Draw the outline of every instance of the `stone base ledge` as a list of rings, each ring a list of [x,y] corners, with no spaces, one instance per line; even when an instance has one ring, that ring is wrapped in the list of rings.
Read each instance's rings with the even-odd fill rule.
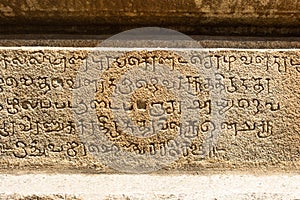
[[[192,175],[174,175],[170,176],[164,175],[112,175],[96,174],[92,175],[80,174],[32,174],[16,175],[0,174],[0,199],[49,199],[53,200],[68,199],[82,199],[86,200],[91,199],[158,199],[252,199],[295,199],[300,198],[300,175],[292,174],[276,174],[268,176],[261,176],[234,174],[225,174],[204,176]]]

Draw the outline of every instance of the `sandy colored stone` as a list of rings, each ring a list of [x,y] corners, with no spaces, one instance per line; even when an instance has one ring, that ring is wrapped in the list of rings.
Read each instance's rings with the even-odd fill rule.
[[[0,126],[0,171],[11,172],[34,171],[59,172],[120,173],[119,169],[127,159],[116,161],[117,168],[104,162],[95,155],[95,151],[103,153],[107,152],[112,161],[123,153],[128,152],[140,157],[145,154],[170,156],[173,160],[165,166],[158,166],[158,173],[199,173],[225,171],[270,172],[293,172],[299,170],[299,128],[298,117],[299,113],[298,96],[299,90],[297,77],[300,71],[299,51],[295,50],[261,50],[257,49],[241,50],[237,49],[211,50],[198,49],[190,51],[175,49],[171,51],[162,50],[127,52],[129,50],[120,50],[116,51],[105,49],[90,57],[91,48],[19,47],[21,48],[2,48],[0,56],[1,77],[0,110],[2,116]],[[180,114],[178,104],[170,112],[170,99],[178,103],[178,98],[163,92],[161,95],[164,109],[169,110],[164,131],[158,135],[156,131],[151,137],[140,138],[129,133],[114,122],[111,99],[113,91],[119,90],[126,71],[130,71],[145,66],[145,57],[148,57],[149,70],[156,61],[150,59],[156,57],[158,63],[181,74],[183,87],[188,91],[195,92],[199,102],[191,102],[189,112],[197,110],[200,123],[196,127],[186,124],[182,130],[180,126],[184,119],[177,118]],[[95,88],[95,100],[99,100],[98,104],[74,102],[74,86],[81,88]],[[102,76],[96,75],[101,81],[78,79],[78,70],[92,65],[104,68]],[[76,121],[73,117],[86,110],[96,112],[99,121]],[[92,143],[94,127],[98,127],[103,137],[107,137],[112,145]],[[137,109],[144,109],[142,113],[147,113],[154,102],[145,101],[144,105],[135,105]],[[133,96],[126,106],[134,105],[143,95]],[[171,79],[174,88],[178,87],[179,79]],[[165,89],[173,86],[164,82],[159,82]],[[180,130],[181,139],[177,141],[174,136]],[[145,115],[128,115],[140,119]],[[189,141],[188,145],[181,140],[186,137]],[[196,74],[192,69],[200,69],[200,74]],[[88,99],[88,94],[82,93],[82,97]],[[151,93],[152,83],[147,91]],[[209,70],[208,77],[203,76]],[[164,147],[170,151],[164,153]],[[92,62],[91,58],[97,58]],[[86,61],[88,55],[88,66]],[[159,97],[155,97],[151,101]]]
[[[19,194],[10,195],[0,194],[0,199],[3,200],[79,200],[81,199],[74,196],[68,195],[27,195],[29,196],[23,195],[17,195]]]
[[[169,175],[117,174],[28,174],[16,175],[0,174],[1,180],[0,193],[9,197],[14,196],[10,194],[20,194],[15,196],[20,197],[53,197],[55,193],[60,197],[77,197],[77,199],[92,200],[101,200],[105,199],[114,200],[141,200],[159,200],[166,199],[170,200],[209,199],[227,200],[236,199],[242,200],[249,199],[265,199],[269,200],[276,199],[300,199],[299,188],[300,177],[298,173],[290,174],[276,174],[270,175],[228,174],[220,172],[214,175],[185,175],[181,174],[173,175]]]

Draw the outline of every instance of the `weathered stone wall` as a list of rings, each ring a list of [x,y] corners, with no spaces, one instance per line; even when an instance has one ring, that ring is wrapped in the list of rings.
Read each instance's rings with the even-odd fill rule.
[[[229,0],[161,0],[112,1],[108,0],[73,1],[63,0],[0,0],[0,194],[0,199],[40,199],[45,200],[74,199],[296,199],[300,197],[300,177],[297,172],[300,168],[299,77],[300,70],[299,39],[300,29],[299,0],[271,0],[251,1]],[[164,40],[151,40],[151,33],[140,40],[139,32],[135,32],[128,41],[122,37],[117,40],[105,41],[109,35],[133,28],[152,26],[171,28],[192,35],[196,41],[186,41],[187,46],[181,46],[181,40],[172,40],[170,35],[158,35]],[[118,46],[125,41],[125,45]]]
[[[0,3],[0,21],[1,27],[0,32],[8,34],[15,33],[43,33],[47,32],[60,34],[65,33],[94,34],[117,33],[121,31],[136,27],[147,26],[156,26],[172,28],[182,32],[193,34],[224,35],[299,35],[299,2],[294,0],[272,0],[252,1],[224,0],[181,0],[177,1],[167,0],[158,1],[154,0],[141,0],[129,1],[117,0],[113,1],[109,0],[74,1],[64,0],[32,1],[26,0],[2,0]]]
[[[97,57],[90,48],[78,48],[56,49],[44,47],[23,47],[18,48],[2,48],[1,53],[1,124],[0,128],[1,150],[1,170],[28,170],[58,172],[68,171],[79,172],[114,172],[110,165],[104,167],[95,151],[122,159],[122,152],[127,151],[135,155],[161,155],[166,158],[171,155],[175,159],[161,169],[169,173],[180,171],[184,173],[207,171],[236,171],[293,172],[299,170],[298,104],[298,75],[300,71],[299,54],[297,50],[240,50],[236,49],[220,50],[176,50],[134,51],[130,54],[121,51],[97,50]],[[181,73],[170,80],[166,77],[152,86],[161,87],[159,95],[153,94],[149,88],[139,89],[139,81],[146,81],[148,77],[138,77],[128,85],[123,85],[126,78],[123,74],[144,66],[146,61],[149,65],[149,73],[155,73],[154,65],[163,64]],[[160,101],[163,110],[169,110],[166,116],[172,121],[161,121],[166,128],[162,128],[154,118],[158,132],[151,128],[144,139],[133,135],[128,128],[122,130],[123,125],[115,123],[113,110],[124,111],[141,127],[148,127],[147,122],[155,115],[148,116],[152,109],[156,108]],[[169,89],[184,89],[198,96],[184,108],[175,94],[166,94],[165,87]],[[127,88],[136,88],[138,93],[127,93],[132,98],[121,107],[116,107],[110,95],[114,92],[126,94]],[[194,124],[191,120],[175,119],[182,114],[181,107],[190,111],[197,109],[199,124]],[[94,66],[100,74],[92,78],[78,75],[83,68],[87,71]],[[104,133],[111,143],[102,143],[93,137]],[[94,122],[80,116],[96,112],[97,117]],[[85,87],[93,88],[94,93],[92,98],[83,92]],[[176,139],[176,132],[189,140],[188,144]],[[81,98],[74,97],[74,90],[78,90],[87,101],[82,102]],[[142,100],[145,104],[142,112],[138,105]],[[192,67],[199,69],[199,73],[191,71]],[[145,119],[146,124],[138,124]],[[147,95],[154,95],[148,100]],[[112,91],[111,84],[115,85]],[[148,60],[142,60],[146,56]],[[168,126],[173,123],[174,127]]]

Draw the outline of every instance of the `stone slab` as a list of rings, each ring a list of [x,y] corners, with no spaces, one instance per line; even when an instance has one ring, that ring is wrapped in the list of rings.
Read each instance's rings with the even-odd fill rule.
[[[149,50],[124,48],[117,49],[111,48],[93,48],[51,47],[1,47],[0,52],[0,66],[1,70],[0,85],[0,109],[1,114],[0,131],[0,168],[2,172],[9,173],[32,171],[39,172],[105,173],[140,172],[145,168],[154,173],[216,173],[226,171],[258,173],[297,172],[299,168],[299,126],[298,117],[300,112],[299,99],[299,84],[300,61],[298,49],[156,49]],[[127,114],[137,127],[146,128],[152,123],[152,127],[142,135],[133,135],[122,118],[113,118],[121,113]],[[145,69],[149,75],[139,77],[137,69]],[[154,108],[159,109],[158,105],[165,115],[155,115]],[[97,70],[98,74],[85,74],[93,67]],[[158,159],[158,163],[153,162],[149,163],[151,156]],[[94,121],[87,117],[93,114],[97,117]],[[130,72],[137,76],[130,81]],[[154,79],[151,74],[157,77],[156,82],[148,82]],[[165,71],[162,75],[155,67]],[[127,154],[134,158],[128,162]],[[94,92],[91,97],[88,93],[90,89]],[[178,96],[176,90],[184,92]],[[134,92],[129,94],[130,87]],[[98,139],[103,136],[106,140]],[[129,96],[117,96],[125,94]]]
[[[159,1],[154,0],[120,1],[122,0],[108,1],[97,0],[87,1],[83,0],[77,1],[71,1],[67,0],[61,1],[41,1],[13,0],[13,1],[0,1],[0,21],[1,27],[0,32],[9,34],[14,33],[45,33],[45,32],[62,34],[63,33],[115,33],[135,27],[146,26],[156,26],[172,28],[190,34],[213,34],[224,35],[224,33],[232,35],[299,35],[299,2],[292,0],[272,0],[250,1],[245,2],[239,1],[215,0],[189,0],[171,1],[167,0]]]
[[[197,19],[202,19],[201,24],[218,23],[213,19],[219,19],[219,21],[226,22],[233,24],[238,21],[244,24],[249,24],[264,25],[281,23],[276,25],[299,25],[298,16],[299,18],[299,2],[291,0],[251,1],[245,2],[235,1],[215,0],[211,1],[207,0],[190,0],[170,1],[166,0],[160,1],[151,0],[125,1],[118,0],[114,1],[103,1],[99,0],[87,1],[83,0],[75,1],[57,1],[42,1],[38,0],[36,1],[15,0],[11,1],[2,1],[0,5],[0,15],[2,24],[16,22],[26,22],[37,23],[58,24],[64,22],[68,24],[81,24],[85,23],[108,24],[120,24],[145,23],[145,21],[150,24],[154,22],[159,18],[169,17],[165,19],[167,23],[175,24],[185,24],[188,19],[192,19],[187,23],[195,23]]]
[[[245,200],[249,199],[254,200],[265,200],[299,199],[300,196],[299,189],[300,178],[298,174],[293,174],[260,176],[228,174],[210,175],[201,176],[197,175],[188,176],[182,175],[163,176],[143,175],[91,175],[79,174],[75,175],[65,174],[28,174],[24,175],[0,175],[1,180],[0,191],[0,197],[19,200],[30,199],[40,199],[59,200],[63,199],[88,200],[153,200],[188,200],[192,199],[219,200],[230,200],[232,199]],[[11,195],[15,193],[19,195]]]

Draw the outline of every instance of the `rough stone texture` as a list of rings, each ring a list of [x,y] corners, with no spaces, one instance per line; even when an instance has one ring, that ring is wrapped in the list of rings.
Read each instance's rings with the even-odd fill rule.
[[[0,35],[0,45],[9,47],[34,46],[61,47],[96,47],[111,36],[109,35],[55,35],[38,35],[30,34],[28,35]],[[229,37],[219,36],[221,37],[213,36],[208,36],[192,35],[191,38],[198,42],[199,45],[204,48],[236,48],[269,49],[279,49],[300,48],[300,41],[298,37],[244,37]]]
[[[10,195],[0,194],[0,199],[3,200],[36,200],[80,200],[80,198],[77,198],[73,196],[69,195],[30,195],[30,196],[14,194],[15,195]]]
[[[83,172],[120,173],[117,169],[124,167],[124,161],[115,159],[127,152],[147,161],[143,155],[163,155],[167,158],[172,158],[170,162],[157,168],[153,173],[217,173],[223,171],[233,171],[252,173],[296,172],[299,168],[299,104],[299,81],[300,63],[298,50],[263,50],[255,49],[241,50],[237,49],[209,50],[198,49],[186,51],[175,49],[170,52],[165,50],[142,51],[114,50],[105,49],[91,55],[92,48],[18,47],[14,48],[4,47],[0,51],[1,88],[0,159],[1,172],[25,172],[29,170],[37,172]],[[150,131],[145,137],[138,137],[129,133],[130,129],[122,130],[122,126],[114,122],[112,110],[124,109],[137,126],[146,127],[150,124],[149,115],[159,97],[166,114],[166,120],[162,121],[161,132]],[[166,66],[171,73],[178,71],[182,77],[174,77],[155,84],[151,83],[149,87],[139,86],[137,82],[129,83],[120,75],[145,65],[145,60],[149,65],[149,74],[154,70],[154,64]],[[184,108],[198,111],[199,125],[192,124],[180,118],[180,103],[175,93],[167,93],[168,89],[176,89],[180,85],[188,91],[196,94],[197,101],[192,102]],[[137,93],[132,94],[130,101],[123,107],[116,108],[111,100],[113,91],[126,92],[128,86],[137,88]],[[94,88],[94,102],[74,102],[74,88],[86,88]],[[86,79],[78,76],[79,67],[86,69],[92,66],[104,69],[102,76],[96,74],[96,79]],[[89,121],[79,117],[87,111],[95,111],[99,121]],[[92,143],[98,134],[109,139],[111,145]],[[97,152],[108,156],[103,162],[99,158]],[[182,139],[176,140],[174,136],[179,132]],[[83,92],[81,97],[91,100]],[[199,73],[192,69],[200,69]],[[138,167],[143,168],[143,162]],[[190,139],[187,143],[184,138]],[[101,132],[93,134],[96,130]],[[139,78],[147,79],[147,76]]]
[[[187,33],[217,34],[222,35],[226,34],[235,35],[239,34],[246,35],[299,35],[299,2],[294,0],[267,0],[253,1],[223,0],[181,0],[177,1],[167,0],[158,1],[154,0],[141,0],[129,1],[117,0],[113,1],[107,0],[82,0],[78,1],[60,0],[43,1],[39,0],[32,1],[26,0],[2,0],[0,3],[0,24],[2,24],[0,32],[9,34],[14,33],[33,33],[37,32],[66,33],[115,33],[135,27],[146,26],[156,26],[172,28]]]
[[[236,1],[226,0],[202,0],[158,1],[154,0],[122,1],[81,0],[77,1],[1,0],[0,6],[0,47],[0,66],[0,199],[36,200],[83,199],[268,199],[299,199],[300,178],[297,174],[300,167],[299,136],[299,81],[300,65],[299,48],[299,38],[237,38],[196,36],[199,45],[211,49],[132,51],[125,49],[103,49],[95,54],[91,54],[92,48],[107,36],[95,37],[91,34],[110,34],[141,26],[156,26],[172,28],[189,34],[267,36],[299,36],[299,1],[291,0]],[[88,71],[91,66],[104,69],[101,74],[79,75],[78,70]],[[153,175],[124,175],[123,172],[136,173],[151,172]],[[129,126],[123,112],[133,121]],[[179,95],[175,91],[181,89],[186,92]],[[135,135],[136,129],[142,130],[140,135]],[[89,34],[76,36],[60,34]],[[93,92],[92,98],[88,95],[91,87]],[[145,68],[144,74],[137,68]],[[97,117],[90,120],[91,113]],[[182,110],[189,110],[187,116]],[[27,41],[22,40],[27,33]],[[153,74],[161,79],[153,79]],[[43,33],[55,34],[50,36]],[[226,49],[212,49],[221,47]]]

